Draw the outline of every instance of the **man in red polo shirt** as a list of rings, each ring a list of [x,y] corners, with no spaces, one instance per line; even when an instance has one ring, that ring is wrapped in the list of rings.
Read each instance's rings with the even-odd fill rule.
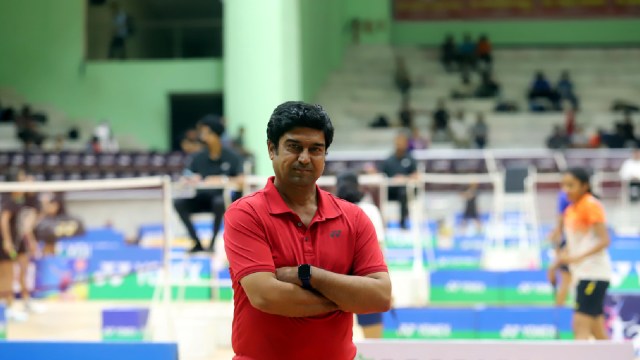
[[[236,201],[226,212],[224,240],[233,283],[235,307],[232,334],[232,343],[236,360],[286,360],[291,359],[354,360],[356,349],[352,341],[353,313],[371,313],[388,311],[391,301],[391,283],[374,228],[367,216],[355,205],[339,199],[317,187],[316,182],[324,170],[326,152],[332,141],[334,130],[328,115],[320,106],[296,102],[288,102],[276,107],[267,125],[268,149],[275,175],[269,179],[264,189]]]

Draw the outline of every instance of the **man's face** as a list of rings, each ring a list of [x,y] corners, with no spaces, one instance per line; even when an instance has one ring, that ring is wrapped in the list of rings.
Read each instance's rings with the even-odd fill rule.
[[[321,176],[324,170],[326,151],[324,132],[316,129],[298,127],[286,132],[280,139],[278,144],[268,143],[268,148],[277,182],[285,184],[304,186],[315,184],[316,180]]]
[[[215,143],[219,142],[219,136],[214,132],[207,126],[203,126],[201,125],[198,129],[199,137],[202,142],[208,145],[211,145]]]

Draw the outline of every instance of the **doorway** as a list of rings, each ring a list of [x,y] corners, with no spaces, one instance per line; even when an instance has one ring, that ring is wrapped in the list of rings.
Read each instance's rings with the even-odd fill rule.
[[[222,93],[200,93],[198,94],[170,94],[170,112],[171,120],[170,142],[172,151],[180,150],[180,143],[185,132],[189,129],[194,128],[197,122],[204,116],[208,114],[223,115],[223,97]]]

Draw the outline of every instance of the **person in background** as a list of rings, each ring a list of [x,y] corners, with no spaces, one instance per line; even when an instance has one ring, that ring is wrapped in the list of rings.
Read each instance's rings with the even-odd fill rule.
[[[565,209],[563,223],[567,244],[565,250],[561,252],[552,268],[556,269],[561,265],[568,265],[576,284],[576,300],[573,321],[574,339],[579,340],[587,340],[592,337],[598,340],[607,340],[608,336],[605,324],[604,303],[612,274],[611,260],[607,250],[610,244],[610,238],[607,230],[605,210],[599,200],[592,194],[590,184],[590,174],[583,168],[572,168],[564,173],[562,180],[562,187],[571,204]]]
[[[465,114],[463,110],[458,110],[454,119],[451,123],[450,128],[452,136],[454,143],[457,148],[469,148],[470,138],[469,140],[470,134],[469,127],[466,121]]]
[[[433,137],[433,141],[445,141],[449,139],[449,120],[450,116],[448,111],[446,108],[444,100],[440,99],[438,102],[436,110],[433,112],[432,119],[433,117],[431,130]]]
[[[553,266],[548,269],[548,278],[551,284],[555,289],[555,305],[561,307],[565,305],[569,292],[572,281],[571,280],[571,273],[566,263],[555,267]],[[558,258],[563,252],[566,247],[566,239],[564,235],[564,215],[565,211],[570,204],[566,191],[560,191],[558,194],[558,213],[556,225],[549,236],[549,240],[555,249],[556,258]],[[560,273],[560,283],[558,284],[557,274]]]
[[[127,57],[126,46],[127,41],[133,32],[133,24],[132,19],[120,5],[119,3],[115,1],[111,3],[112,18],[113,24],[111,41],[109,46],[108,55],[109,59],[124,59]]]
[[[621,179],[629,183],[629,190],[630,202],[636,202],[640,201],[640,146],[639,148],[634,149],[632,157],[624,161],[620,169],[619,174]]]
[[[27,272],[31,256],[35,254],[37,247],[32,225],[35,221],[37,204],[36,197],[22,191],[16,191],[2,194],[0,201],[0,295],[7,307],[6,314],[8,319],[19,322],[26,321],[29,316],[27,312],[39,312],[38,308],[32,303],[29,289],[27,283]],[[22,301],[23,299],[26,313],[14,307],[14,293],[13,289],[15,269],[18,271],[17,275]],[[22,182],[29,181],[29,177],[23,169],[11,168],[8,174],[8,180],[14,182]]]
[[[473,97],[475,92],[475,85],[471,81],[469,73],[463,73],[461,79],[461,83],[457,87],[452,90],[451,97],[454,99],[464,99]]]
[[[459,65],[462,72],[467,71],[475,67],[476,61],[476,44],[474,43],[470,34],[464,34],[462,43],[458,46],[458,57]]]
[[[264,188],[233,203],[230,207],[225,219],[224,245],[228,259],[234,294],[234,310],[231,340],[236,360],[253,359],[269,360],[308,359],[352,360],[357,352],[352,333],[354,313],[374,313],[388,311],[391,305],[391,285],[388,272],[373,224],[359,207],[332,195],[317,186],[317,181],[324,171],[326,154],[333,140],[334,129],[328,114],[318,105],[289,101],[276,107],[267,124],[267,145],[275,176],[268,179]]]
[[[428,148],[429,144],[429,143],[428,139],[422,136],[421,136],[419,128],[415,125],[411,130],[411,136],[409,140],[409,151],[418,150],[423,150]]]
[[[415,111],[411,107],[409,102],[407,99],[403,99],[401,108],[398,115],[400,122],[400,126],[405,128],[410,129],[414,127],[414,117]]]
[[[360,188],[357,174],[351,172],[347,172],[337,176],[337,190],[336,195],[340,198],[356,205],[364,212],[371,221],[375,229],[380,248],[384,250],[385,230],[385,226],[381,212],[375,204],[363,201],[363,194]],[[382,313],[373,313],[371,314],[357,314],[358,324],[362,327],[363,333],[365,338],[382,338],[383,332]]]
[[[538,71],[535,75],[532,83],[530,87],[528,95],[529,101],[533,104],[540,99],[544,99],[548,101],[550,106],[554,109],[558,109],[559,107],[558,97],[557,94],[551,86],[545,75],[542,71]],[[532,104],[532,109],[534,106]]]
[[[602,143],[607,147],[613,149],[623,149],[627,145],[627,141],[624,135],[624,129],[617,125],[616,125],[611,133],[606,133],[606,132],[601,135]]]
[[[442,63],[444,67],[447,72],[451,72],[454,68],[455,63],[457,59],[457,50],[454,37],[449,33],[445,38],[444,42],[441,45],[441,50],[440,58]]]
[[[584,131],[584,127],[581,125],[577,125],[573,133],[570,138],[572,148],[582,148],[582,149],[590,147],[589,143],[589,139],[587,135],[586,135]]]
[[[554,125],[552,134],[547,138],[546,144],[549,149],[566,149],[570,144],[570,140],[560,125]]]
[[[26,105],[22,109],[20,115],[15,120],[17,133],[17,136],[23,143],[25,150],[36,149],[40,149],[46,137],[42,133],[39,128],[38,124],[33,115],[30,106]]]
[[[603,145],[602,141],[602,137],[606,132],[603,128],[599,127],[592,134],[589,139],[589,147],[593,149],[597,149],[602,147]]]
[[[369,127],[374,128],[386,128],[390,127],[389,121],[386,115],[381,113],[377,115],[375,119],[369,124]]]
[[[635,143],[637,140],[635,136],[635,127],[632,118],[632,111],[625,111],[622,121],[616,123],[616,127],[620,129],[621,134],[627,143]]]
[[[188,129],[185,133],[180,143],[181,150],[186,154],[189,155],[197,153],[202,150],[203,144],[199,141],[197,129]]]
[[[489,128],[485,121],[484,114],[478,111],[476,118],[476,122],[471,128],[471,136],[476,148],[480,149],[484,149],[488,142]]]
[[[572,106],[573,110],[578,110],[578,99],[574,91],[574,86],[569,73],[567,70],[563,71],[559,80],[556,86],[555,91],[558,97],[560,102],[564,101],[568,101]]]
[[[481,64],[484,69],[490,69],[492,64],[492,46],[487,35],[483,33],[479,38],[479,39],[476,45],[476,55]]]
[[[394,80],[397,88],[401,94],[403,103],[408,104],[410,96],[410,90],[412,86],[411,78],[404,58],[398,55],[395,59],[396,64],[395,73],[395,78]]]
[[[99,147],[99,152],[104,153],[117,153],[119,150],[119,144],[113,133],[111,126],[108,121],[104,121],[94,128],[93,136],[98,139]]]
[[[477,206],[478,187],[478,183],[471,183],[467,189],[467,190],[462,193],[462,196],[465,201],[465,207],[462,218],[462,228],[466,230],[469,220],[475,222],[476,226],[476,232],[480,233],[482,229],[482,225],[480,217]]]
[[[481,82],[475,91],[475,97],[480,98],[491,98],[499,96],[500,92],[500,85],[494,78],[491,71],[488,70],[481,73]]]
[[[200,139],[205,145],[203,150],[194,154],[190,163],[186,169],[183,181],[189,184],[217,187],[216,189],[201,189],[196,191],[196,195],[192,198],[174,199],[174,207],[194,244],[190,252],[194,253],[205,250],[200,241],[194,226],[190,218],[192,214],[202,212],[212,212],[214,217],[212,238],[209,244],[209,251],[214,251],[215,241],[221,227],[226,208],[223,188],[229,182],[234,184],[239,182],[243,171],[241,158],[232,150],[222,145],[221,137],[225,129],[220,117],[208,115],[199,121],[197,127]]]
[[[417,177],[417,162],[410,153],[408,149],[409,143],[409,138],[405,131],[398,133],[395,140],[395,152],[383,162],[381,164],[378,170],[389,178],[402,180]],[[400,202],[400,226],[403,230],[408,228],[407,222],[409,214],[407,191],[407,187],[403,185],[390,186],[388,190],[388,196],[389,200]]]

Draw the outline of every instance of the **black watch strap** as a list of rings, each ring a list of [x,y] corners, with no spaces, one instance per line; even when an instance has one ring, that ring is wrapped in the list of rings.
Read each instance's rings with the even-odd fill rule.
[[[312,290],[312,287],[310,282],[311,278],[311,266],[308,264],[303,264],[298,266],[298,277],[302,284],[303,289]]]

